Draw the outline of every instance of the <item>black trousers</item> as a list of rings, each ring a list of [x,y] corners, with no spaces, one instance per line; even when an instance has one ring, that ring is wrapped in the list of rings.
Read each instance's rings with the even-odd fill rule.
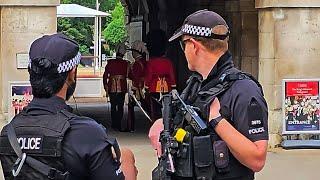
[[[129,101],[129,102],[126,108],[127,108],[128,112],[124,114],[126,115],[123,115],[127,117],[124,117],[124,123],[126,123],[122,126],[124,126],[122,130],[125,131],[134,131],[135,129],[135,115],[134,108],[136,104],[136,103],[130,96]]]
[[[150,119],[151,117],[152,121],[154,121],[162,117],[162,102],[157,101],[160,97],[160,93],[155,93],[151,92],[150,95],[150,100],[149,98],[150,106]]]
[[[125,97],[125,92],[122,92],[118,93],[109,93],[111,108],[111,112],[112,128],[116,129],[121,130],[121,121],[123,117],[123,109]]]

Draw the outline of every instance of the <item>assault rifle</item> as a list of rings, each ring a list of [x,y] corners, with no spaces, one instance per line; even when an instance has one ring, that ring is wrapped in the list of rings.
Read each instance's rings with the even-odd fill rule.
[[[171,175],[176,172],[175,171],[174,161],[173,157],[175,153],[175,151],[178,147],[178,143],[171,134],[170,127],[170,122],[172,119],[171,115],[172,95],[168,94],[169,95],[165,95],[162,97],[163,105],[163,110],[162,112],[163,116],[163,120],[164,130],[161,132],[160,139],[162,151],[162,154],[159,159],[159,163],[157,167],[153,170],[152,175],[152,179],[155,180],[172,180]]]
[[[173,106],[178,106],[178,110],[182,113],[182,117],[186,120],[188,125],[192,127],[193,131],[197,134],[201,134],[207,130],[207,125],[200,117],[197,113],[192,106],[188,105],[182,100],[178,94],[173,92],[172,94],[168,94],[163,96],[163,121],[164,129],[161,133],[160,138],[162,149],[162,154],[159,159],[159,163],[157,167],[153,170],[152,175],[152,180],[162,180],[185,179],[193,179],[194,175],[193,170],[194,170],[193,159],[193,152],[192,148],[193,140],[193,135],[184,129],[175,127],[173,123],[172,113]],[[173,96],[179,100],[173,103]]]

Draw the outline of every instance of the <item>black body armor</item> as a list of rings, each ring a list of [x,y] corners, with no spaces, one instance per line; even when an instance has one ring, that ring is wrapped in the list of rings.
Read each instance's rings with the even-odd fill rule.
[[[62,156],[62,144],[65,134],[70,127],[68,120],[77,116],[65,110],[62,110],[56,114],[51,114],[44,111],[39,114],[37,110],[37,114],[27,113],[28,109],[25,109],[12,120],[9,124],[5,126],[1,133],[0,142],[0,157],[5,178],[7,180],[15,179],[20,180],[41,180],[52,179],[61,180],[68,179],[68,173],[64,166]],[[9,140],[8,136],[10,129],[15,132],[18,145],[21,146],[22,153],[26,155],[23,159],[18,157],[10,141],[14,141],[14,139]],[[12,172],[16,172],[16,176],[15,178]],[[20,164],[22,166],[21,170],[18,169]]]
[[[189,104],[197,109],[200,117],[205,120],[209,120],[210,107],[211,103],[216,97],[220,97],[232,86],[235,81],[240,80],[246,79],[253,80],[258,86],[262,92],[262,87],[256,79],[252,75],[242,72],[235,68],[231,68],[227,70],[216,79],[209,80],[205,85],[201,86],[201,77],[198,75],[194,75],[190,77],[187,88],[184,91],[181,96]],[[207,127],[209,128],[208,134],[210,135],[212,143],[211,146],[206,148],[208,153],[203,152],[197,154],[200,156],[199,160],[203,159],[203,162],[207,162],[208,158],[213,158],[214,165],[215,166],[210,166],[213,173],[214,171],[212,179],[229,178],[251,176],[252,172],[233,157],[226,144],[214,131],[211,127]],[[222,106],[220,112],[223,117],[229,120],[230,123],[233,124],[231,121],[229,108]],[[199,145],[205,145],[206,143],[200,141]],[[194,153],[194,162],[196,159],[196,153]],[[204,137],[207,135],[204,134],[199,137]],[[195,161],[195,168],[196,168],[197,164]],[[196,150],[194,145],[193,151]],[[208,154],[213,154],[213,157]],[[201,155],[205,157],[201,158]],[[198,164],[202,164],[198,162]]]
[[[178,180],[182,179],[187,180],[218,180],[222,179],[235,180],[249,180],[254,179],[254,172],[242,164],[232,155],[225,142],[221,139],[208,122],[209,118],[211,104],[216,97],[222,100],[225,94],[233,85],[236,81],[245,79],[254,81],[257,85],[263,95],[262,87],[256,79],[251,75],[243,72],[235,68],[233,63],[231,54],[227,51],[218,61],[204,81],[202,75],[196,72],[188,79],[186,87],[180,96],[180,102],[172,101],[172,104],[164,103],[164,107],[167,106],[171,107],[173,117],[166,118],[163,115],[163,122],[170,123],[170,125],[164,126],[164,130],[161,134],[160,139],[163,154],[159,159],[159,163],[153,172],[153,180]],[[229,121],[230,125],[236,125],[233,121],[231,104],[221,104],[220,113],[222,117]],[[198,123],[200,118],[202,123]],[[189,112],[185,111],[189,108]],[[203,123],[206,123],[204,127]]]
[[[168,158],[165,154],[161,157],[158,167],[154,170],[153,179],[170,180],[188,179],[193,180],[200,179],[205,180],[228,179],[238,178],[245,179],[253,179],[253,172],[233,157],[226,144],[215,132],[208,124],[205,131],[195,131],[192,121],[185,120],[191,117],[186,116],[185,108],[179,108],[173,111],[174,116],[172,125],[170,125],[172,135],[177,134],[177,129],[181,128],[186,130],[187,134],[183,140],[178,143],[168,136],[168,138],[160,138],[161,143],[169,141],[169,145],[165,146],[170,148],[167,152],[173,153],[174,172],[165,173],[161,172],[167,166],[162,164],[168,160],[162,158]],[[252,80],[259,86],[262,92],[262,88],[257,80],[249,74],[240,71],[235,68],[231,68],[227,70],[216,79],[209,79],[203,86],[200,74],[195,74],[188,79],[187,86],[181,95],[181,99],[187,104],[195,110],[202,120],[206,122],[209,118],[210,106],[214,99],[223,95],[233,84],[236,80],[248,79]],[[221,107],[221,115],[230,121],[230,115],[229,108]]]

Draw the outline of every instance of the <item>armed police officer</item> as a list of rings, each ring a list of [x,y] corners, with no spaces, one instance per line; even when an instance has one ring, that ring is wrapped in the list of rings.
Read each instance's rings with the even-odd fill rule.
[[[267,106],[260,84],[249,74],[242,72],[234,67],[231,54],[228,50],[229,28],[226,22],[221,16],[214,12],[206,10],[201,10],[192,14],[186,18],[182,26],[169,40],[170,41],[180,38],[180,43],[186,57],[189,69],[195,73],[187,81],[187,86],[180,97],[197,112],[201,118],[195,119],[197,113],[191,113],[186,119],[193,128],[185,127],[184,131],[175,131],[174,140],[168,138],[163,142],[172,142],[176,141],[181,142],[182,148],[177,148],[171,145],[175,143],[168,143],[164,148],[162,143],[162,150],[176,157],[173,158],[164,154],[160,158],[166,156],[166,160],[170,165],[169,170],[173,177],[179,179],[186,179],[186,177],[194,177],[190,179],[216,179],[239,180],[250,180],[254,179],[254,172],[258,172],[263,168],[266,158],[268,139],[268,115]],[[154,139],[158,140],[160,138],[154,138],[155,133],[159,135],[159,123],[155,123],[154,127],[151,128],[149,136],[153,142],[154,147],[158,147],[157,143]],[[156,168],[154,172],[162,175],[161,168]],[[190,154],[190,147],[184,148],[183,143],[193,147]],[[200,119],[207,123],[205,124],[198,124]],[[187,173],[186,169],[190,169],[191,166],[191,173]],[[193,160],[192,164],[188,159]],[[171,115],[179,114],[175,112]],[[184,156],[189,158],[182,159]],[[160,139],[163,139],[163,133]],[[192,140],[188,140],[191,136]],[[182,114],[189,114],[185,112]]]
[[[123,150],[122,157],[116,140],[108,136],[105,129],[90,118],[77,116],[71,112],[71,108],[64,102],[71,97],[76,87],[76,81],[77,65],[79,64],[81,56],[78,44],[62,34],[53,34],[44,36],[34,41],[31,46],[29,54],[30,58],[30,63],[28,69],[34,98],[28,106],[19,114],[15,116],[9,124],[5,126],[1,133],[0,142],[0,155],[4,175],[6,180],[12,179],[31,180],[37,179],[74,180],[94,180],[117,179],[136,179],[136,170],[134,164],[134,158],[131,150]]]

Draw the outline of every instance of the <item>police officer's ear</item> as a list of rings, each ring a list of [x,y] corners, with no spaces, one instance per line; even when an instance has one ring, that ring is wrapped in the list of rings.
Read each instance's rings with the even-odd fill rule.
[[[74,67],[73,69],[68,72],[67,82],[71,84],[76,82],[77,72],[77,67]]]
[[[200,41],[193,38],[190,39],[190,40],[193,45],[191,45],[193,48],[195,54],[198,55],[200,52],[200,50],[204,50],[206,48],[204,46]]]

